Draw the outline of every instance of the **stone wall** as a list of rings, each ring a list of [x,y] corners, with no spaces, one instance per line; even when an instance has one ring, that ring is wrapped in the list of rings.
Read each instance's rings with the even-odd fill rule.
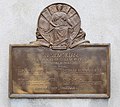
[[[58,0],[5,0],[0,0],[0,107],[57,107],[110,107],[119,107],[120,101],[120,47],[120,0]],[[35,40],[35,34],[37,23],[37,21],[39,14],[42,10],[42,9],[50,4],[56,2],[60,2],[67,3],[71,5],[77,10],[81,17],[83,30],[87,33],[86,39],[90,40],[93,43],[111,43],[111,95],[110,99],[56,99],[9,99],[8,96],[8,84],[9,62],[9,44],[21,44],[28,43]]]

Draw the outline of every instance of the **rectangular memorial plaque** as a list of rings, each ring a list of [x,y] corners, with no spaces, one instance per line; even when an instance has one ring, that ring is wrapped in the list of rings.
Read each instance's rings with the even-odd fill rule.
[[[42,47],[34,45],[10,45],[10,71],[9,80],[10,78],[9,85],[9,97],[14,98],[109,98],[110,94],[110,59],[109,44],[90,44],[88,45],[83,45],[76,47],[72,49],[64,50],[53,50],[49,48],[45,47]]]

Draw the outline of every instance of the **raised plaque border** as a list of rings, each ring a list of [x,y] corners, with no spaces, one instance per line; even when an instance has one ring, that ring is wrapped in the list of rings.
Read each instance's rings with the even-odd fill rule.
[[[107,53],[108,51],[107,56],[108,56],[107,61],[107,72],[106,70],[107,74],[107,93],[105,94],[12,94],[12,66],[11,68],[12,60],[12,49],[15,47],[36,47],[40,48],[40,46],[39,45],[29,44],[15,44],[9,45],[9,91],[8,89],[9,93],[9,98],[40,98],[45,99],[43,98],[48,99],[69,99],[73,98],[71,99],[75,98],[76,99],[81,98],[92,99],[90,98],[95,99],[105,99],[110,98],[110,45],[109,43],[103,44],[93,43],[95,44],[85,44],[78,46],[81,47],[107,47]]]

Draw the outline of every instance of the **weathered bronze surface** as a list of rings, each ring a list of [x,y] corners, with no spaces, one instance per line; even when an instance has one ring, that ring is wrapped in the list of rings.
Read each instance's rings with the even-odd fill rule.
[[[69,5],[61,3],[57,3],[49,6],[44,9],[41,13],[38,19],[38,22],[36,34],[37,40],[32,42],[28,45],[22,44],[24,45],[10,45],[10,66],[9,97],[14,98],[110,98],[110,59],[109,44],[90,44],[89,40],[85,40],[86,33],[81,29],[81,21],[79,16],[75,9]]]
[[[90,98],[108,98],[109,96],[109,70],[110,64],[109,66],[110,61],[109,56],[109,45],[105,44],[106,45],[100,45],[96,44],[94,45],[83,45],[67,50],[53,50],[49,48],[30,45],[14,45],[10,47],[11,54],[10,71],[11,69],[10,76],[10,97],[28,97],[33,98],[31,97],[53,98],[79,98],[83,97]]]
[[[59,3],[55,3],[57,4],[53,4],[45,8],[41,13],[38,20],[37,33],[36,31],[37,41],[34,42],[34,44],[40,44],[40,45],[49,47],[53,49],[63,49],[72,48],[80,44],[87,43],[89,43],[89,41],[85,40],[85,33],[81,28],[81,21],[79,16],[77,12],[74,8],[67,4]]]

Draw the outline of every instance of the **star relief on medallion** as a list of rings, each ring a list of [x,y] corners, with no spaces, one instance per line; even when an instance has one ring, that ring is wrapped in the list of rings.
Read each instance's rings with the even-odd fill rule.
[[[88,43],[90,42],[86,40],[85,41],[85,36],[86,36],[85,32],[81,29],[81,21],[79,16],[77,12],[74,8],[67,4],[61,3],[55,3],[57,4],[53,4],[45,8],[41,13],[38,19],[37,29],[36,34],[37,40],[32,44],[37,44],[39,45],[48,47],[54,49],[65,49],[72,48],[81,44]]]

